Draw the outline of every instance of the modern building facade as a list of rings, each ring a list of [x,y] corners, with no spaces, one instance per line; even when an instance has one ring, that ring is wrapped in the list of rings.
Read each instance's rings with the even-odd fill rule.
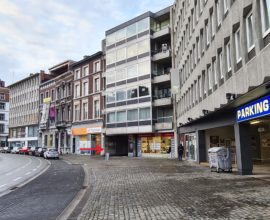
[[[8,141],[10,147],[22,146],[31,147],[38,147],[38,135],[39,113],[39,86],[43,81],[47,79],[48,75],[44,71],[40,71],[40,73],[33,74],[9,86],[10,92],[10,102],[9,125],[9,136]]]
[[[9,134],[8,130],[9,120],[9,90],[6,86],[5,88],[5,82],[0,79],[0,147],[3,147],[8,146],[8,134]]]
[[[176,105],[178,133],[181,142],[185,147],[185,152],[187,159],[199,162],[207,161],[207,148],[215,146],[222,146],[229,147],[233,153],[233,161],[241,174],[252,174],[253,163],[263,163],[270,160],[270,129],[269,106],[270,80],[269,63],[270,47],[269,43],[270,35],[269,14],[270,2],[266,0],[231,0],[203,1],[198,0],[192,1],[176,0],[172,8],[172,46],[173,52],[172,87],[176,88]]]
[[[72,69],[74,77],[73,90],[74,90],[73,97],[73,113],[72,134],[73,138],[72,143],[74,153],[83,154],[90,154],[94,152],[88,149],[90,148],[94,148],[97,146],[104,148],[105,133],[102,110],[104,109],[104,97],[102,93],[104,92],[105,84],[104,72],[105,68],[105,57],[102,51],[96,53],[89,56],[86,56],[81,60],[72,64]]]
[[[170,74],[171,62],[171,58],[170,17],[170,8],[168,7],[156,13],[147,12],[135,18],[106,31],[106,106],[105,110],[106,114],[106,151],[113,155],[146,156],[167,156],[170,149],[174,148],[173,129],[173,108],[171,96]]]
[[[71,70],[71,65],[75,61],[68,60],[49,68],[50,76],[50,80],[45,82],[40,85],[40,124],[39,129],[41,142],[43,147],[54,148],[63,153],[72,153],[72,138],[71,134],[72,118],[72,114],[73,82],[73,73]]]

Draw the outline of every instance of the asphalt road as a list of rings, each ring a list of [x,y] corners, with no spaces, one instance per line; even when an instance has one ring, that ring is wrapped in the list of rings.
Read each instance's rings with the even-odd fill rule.
[[[56,219],[70,202],[82,187],[84,178],[84,173],[83,168],[79,165],[72,165],[60,160],[51,160],[51,167],[41,175],[32,181],[20,188],[19,188],[8,194],[0,197],[0,220],[44,220]]]
[[[6,154],[0,154],[0,196],[5,193],[7,193],[14,187],[15,187],[32,178],[38,174],[43,170],[49,166],[48,162],[42,158],[32,157],[24,155]]]

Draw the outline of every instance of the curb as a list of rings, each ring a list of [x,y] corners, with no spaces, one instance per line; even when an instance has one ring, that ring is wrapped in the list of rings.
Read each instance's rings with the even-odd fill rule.
[[[69,219],[69,218],[77,207],[87,191],[87,189],[90,185],[89,176],[90,178],[88,170],[86,169],[86,165],[81,165],[84,171],[84,175],[83,188],[77,193],[69,204],[56,219],[57,220],[65,220]],[[64,160],[63,161],[69,164],[73,164],[68,161]]]

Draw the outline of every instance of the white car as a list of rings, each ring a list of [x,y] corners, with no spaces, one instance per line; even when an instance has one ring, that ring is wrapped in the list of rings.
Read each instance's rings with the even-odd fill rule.
[[[20,152],[21,147],[14,147],[11,151],[12,154],[19,154],[19,150]]]
[[[44,152],[44,158],[47,159],[51,158],[58,159],[59,159],[59,154],[57,150],[53,149],[48,149],[48,150]]]

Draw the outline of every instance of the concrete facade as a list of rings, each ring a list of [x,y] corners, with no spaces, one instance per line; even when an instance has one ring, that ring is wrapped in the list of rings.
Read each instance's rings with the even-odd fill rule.
[[[252,172],[252,162],[248,153],[250,144],[241,137],[248,134],[248,129],[236,122],[235,112],[237,107],[270,93],[269,88],[269,82],[270,74],[268,65],[270,52],[269,39],[269,30],[267,10],[269,3],[263,0],[244,0],[234,1],[230,0],[218,1],[189,1],[177,0],[172,7],[172,45],[173,53],[172,85],[178,89],[176,96],[177,102],[176,108],[178,132],[182,134],[227,126],[232,126],[234,130],[234,136],[233,144],[236,145],[237,166],[240,173],[247,174]],[[198,143],[198,152],[206,153],[199,148],[204,148],[202,144]]]

